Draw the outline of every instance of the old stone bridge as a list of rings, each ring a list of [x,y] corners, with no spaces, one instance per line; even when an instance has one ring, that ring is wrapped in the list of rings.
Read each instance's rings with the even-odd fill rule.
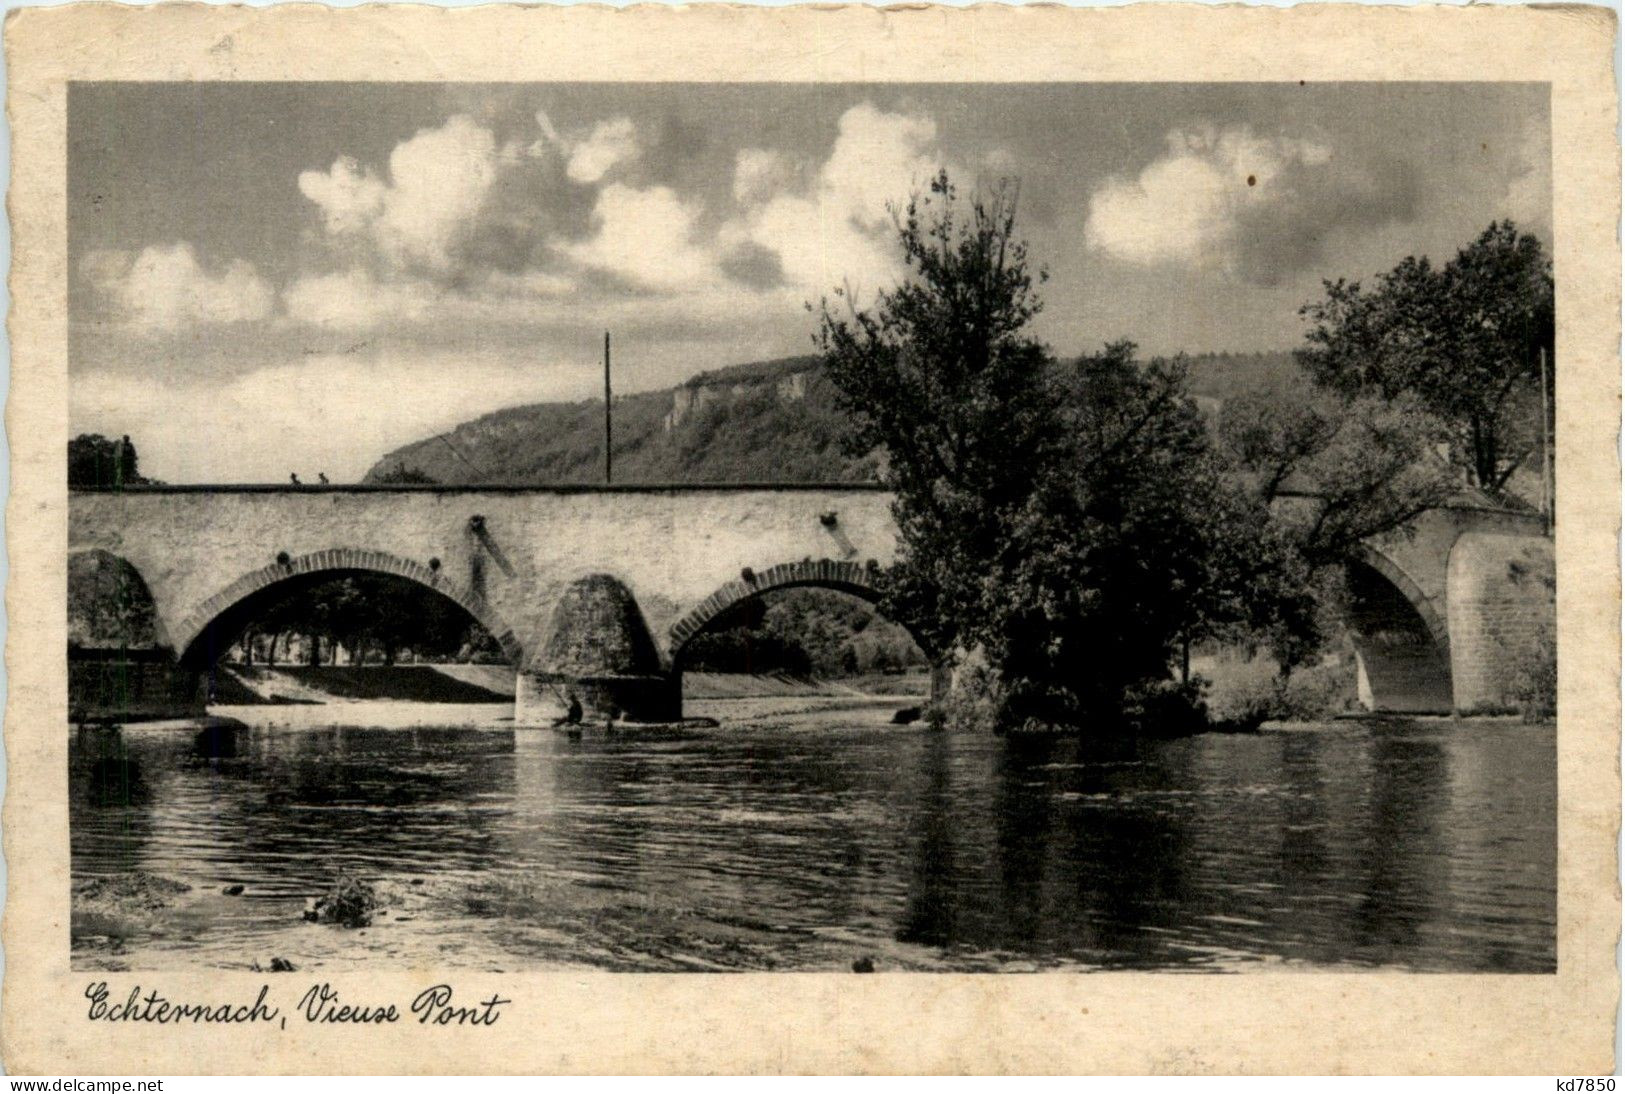
[[[524,724],[550,720],[559,710],[557,683],[566,682],[595,710],[613,708],[631,719],[666,720],[680,717],[683,655],[687,642],[733,605],[773,589],[819,585],[873,600],[872,571],[892,560],[897,545],[888,492],[869,485],[478,487],[370,486],[278,487],[145,487],[70,493],[70,694],[79,709],[118,718],[196,710],[204,700],[200,682],[255,615],[277,599],[329,577],[360,570],[392,574],[436,590],[460,605],[496,638],[519,674],[515,718]],[[1482,709],[1502,703],[1510,648],[1551,622],[1552,552],[1536,517],[1464,504],[1429,512],[1406,535],[1370,545],[1352,583],[1362,696],[1373,709],[1414,710]]]

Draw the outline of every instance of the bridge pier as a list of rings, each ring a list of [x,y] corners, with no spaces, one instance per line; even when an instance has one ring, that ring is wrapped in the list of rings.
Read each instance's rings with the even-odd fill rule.
[[[621,581],[607,574],[593,574],[575,581],[566,590],[554,610],[550,636],[535,657],[520,672],[516,692],[515,721],[521,725],[549,724],[567,710],[572,696],[581,704],[583,723],[619,720],[638,722],[668,722],[681,720],[681,679],[665,665],[634,596]]]

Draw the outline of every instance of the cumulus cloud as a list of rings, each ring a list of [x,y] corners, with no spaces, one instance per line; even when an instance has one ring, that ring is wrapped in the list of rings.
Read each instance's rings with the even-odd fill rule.
[[[299,191],[322,212],[329,267],[336,261],[342,269],[306,271],[285,289],[287,312],[295,320],[321,326],[369,329],[393,316],[409,322],[444,306],[462,307],[482,295],[507,296],[529,287],[550,293],[560,277],[581,264],[614,268],[627,265],[635,248],[625,226],[641,221],[644,231],[657,228],[661,241],[672,242],[678,229],[651,223],[662,207],[676,208],[671,191],[648,191],[641,203],[615,178],[641,155],[639,133],[630,119],[618,116],[579,131],[561,132],[544,112],[536,114],[534,134],[500,141],[493,130],[460,113],[397,144],[382,171],[342,155],[327,170],[307,170],[298,176]],[[674,260],[691,265],[692,254],[679,253]],[[649,280],[667,280],[658,270]]]
[[[839,120],[837,140],[820,173],[821,195],[862,228],[877,229],[891,226],[888,204],[905,200],[912,189],[925,185],[941,166],[940,157],[932,152],[938,131],[934,120],[923,116],[885,112],[866,102],[848,109]]]
[[[570,145],[566,173],[571,180],[585,184],[597,183],[618,167],[639,157],[641,150],[635,125],[629,118],[623,117],[598,123],[586,137]]]
[[[737,152],[732,186],[735,200],[743,205],[755,204],[788,187],[793,180],[794,170],[789,158],[778,151],[760,148],[743,148]]]
[[[901,274],[888,206],[905,201],[912,191],[924,186],[943,164],[935,145],[938,130],[929,117],[881,111],[868,102],[850,108],[840,119],[835,144],[810,186],[794,187],[791,174],[768,153],[741,154],[735,168],[735,193],[752,206],[723,232],[724,241],[774,252],[785,280],[814,294],[844,283],[865,291],[889,284]]]
[[[718,271],[713,251],[695,241],[699,207],[684,202],[671,188],[658,186],[640,190],[615,182],[601,190],[594,217],[599,227],[595,235],[568,251],[580,263],[649,290],[692,290],[717,281]]]
[[[404,268],[443,272],[452,268],[456,246],[465,238],[498,173],[501,157],[493,132],[464,115],[456,115],[440,127],[424,129],[396,146],[390,157],[387,183],[349,157],[340,157],[327,172],[305,171],[297,179],[301,192],[323,210],[327,232],[337,236],[368,236],[388,263]]]
[[[87,254],[82,268],[112,316],[133,327],[167,331],[190,325],[245,322],[265,318],[273,312],[276,294],[250,263],[238,260],[215,272],[202,266],[191,243],[177,242],[169,244],[148,246],[139,252],[104,250]]]
[[[350,156],[340,156],[328,171],[305,171],[298,176],[297,184],[302,194],[323,210],[326,230],[336,236],[363,231],[383,212],[388,187],[375,175]]]
[[[387,323],[409,323],[423,318],[439,293],[433,286],[420,281],[400,282],[382,282],[366,269],[352,268],[344,271],[300,276],[283,289],[283,303],[289,318],[314,326],[344,330],[368,330]]]
[[[733,202],[707,209],[701,198],[651,181],[651,147],[630,117],[610,117],[579,128],[562,128],[539,112],[533,132],[505,139],[463,114],[397,144],[384,171],[342,156],[324,171],[306,171],[298,180],[301,192],[319,209],[339,270],[308,269],[283,290],[287,315],[299,323],[330,329],[374,330],[392,323],[428,323],[439,317],[463,319],[482,310],[508,315],[531,303],[538,323],[552,302],[573,291],[603,303],[607,285],[619,296],[680,298],[697,313],[714,314],[793,289],[803,298],[846,282],[869,290],[901,275],[887,204],[904,200],[939,169],[935,123],[927,117],[882,111],[865,102],[842,115],[828,159],[804,173],[781,151],[752,147],[737,152],[731,184]]]
[[[1088,247],[1139,265],[1182,264],[1225,273],[1268,285],[1321,259],[1328,233],[1407,219],[1413,213],[1418,193],[1413,170],[1395,161],[1348,162],[1323,141],[1283,135],[1263,136],[1244,126],[1184,128],[1168,133],[1166,153],[1132,176],[1117,176],[1101,184],[1090,197],[1084,233]]]

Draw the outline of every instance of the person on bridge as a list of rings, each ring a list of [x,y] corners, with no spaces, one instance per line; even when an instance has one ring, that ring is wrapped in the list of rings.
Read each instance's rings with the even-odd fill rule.
[[[292,485],[302,485],[297,473],[290,473],[290,480]]]
[[[324,485],[329,484],[329,480],[323,471],[318,473],[319,483]]]

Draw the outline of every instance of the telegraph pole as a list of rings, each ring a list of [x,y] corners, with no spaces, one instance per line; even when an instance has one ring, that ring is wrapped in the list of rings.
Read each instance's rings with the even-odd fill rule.
[[[611,400],[610,346],[610,332],[606,330],[604,336],[604,481],[606,485],[612,484],[612,453],[611,448],[612,438]]]

